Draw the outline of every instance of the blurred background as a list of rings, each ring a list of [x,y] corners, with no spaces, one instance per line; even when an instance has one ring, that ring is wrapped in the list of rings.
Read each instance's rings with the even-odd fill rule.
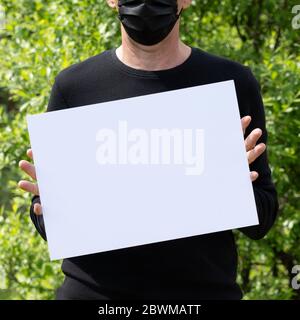
[[[37,233],[29,217],[30,196],[17,188],[17,181],[24,177],[18,168],[19,159],[25,159],[29,141],[26,125],[26,114],[45,111],[54,77],[64,68],[120,44],[119,23],[115,12],[107,6],[105,0],[0,0],[0,299],[53,299],[55,290],[63,280],[59,261],[50,263],[46,244]],[[294,265],[300,264],[300,221],[299,200],[300,170],[299,164],[300,90],[300,11],[300,1],[282,0],[245,0],[241,1],[227,0],[194,0],[192,5],[182,16],[182,39],[188,44],[240,62],[250,67],[260,83],[265,106],[269,136],[268,152],[274,180],[279,194],[280,214],[274,227],[267,237],[259,241],[250,241],[240,233],[234,232],[238,243],[239,259],[238,280],[245,294],[245,299],[300,299],[300,290],[293,289],[291,283],[295,275],[292,271]]]

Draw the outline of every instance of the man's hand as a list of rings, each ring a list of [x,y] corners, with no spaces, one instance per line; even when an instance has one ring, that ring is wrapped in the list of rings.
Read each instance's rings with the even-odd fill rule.
[[[245,140],[245,145],[247,153],[248,163],[250,164],[256,160],[265,150],[267,146],[263,143],[261,143],[257,144],[258,139],[260,138],[262,134],[262,130],[258,128],[255,128],[248,136]],[[250,116],[246,116],[241,119],[241,121],[244,134],[246,129],[249,125],[251,121],[251,117]],[[255,171],[251,171],[250,174],[251,180],[252,182],[256,180],[257,179],[259,174]]]
[[[35,181],[36,181],[36,175],[35,166],[31,163],[26,160],[21,160],[19,163],[19,167],[29,176]],[[39,191],[37,183],[24,180],[20,180],[22,181],[19,181],[18,186],[22,189],[33,194],[34,195],[39,195]],[[36,215],[41,215],[42,213],[42,209],[41,204],[35,202],[33,210]],[[28,157],[33,161],[33,157],[32,150],[28,148],[27,153]]]

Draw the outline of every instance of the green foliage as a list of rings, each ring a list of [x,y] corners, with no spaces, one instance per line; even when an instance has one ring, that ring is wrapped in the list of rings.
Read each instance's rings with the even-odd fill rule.
[[[111,47],[116,47],[120,43],[119,24],[115,12],[108,7],[104,0],[0,0],[6,12],[6,28],[0,31],[0,186],[0,299],[53,299],[55,288],[59,286],[63,278],[60,268],[60,262],[49,263],[46,243],[38,236],[29,217],[30,197],[17,189],[17,181],[23,176],[18,168],[19,160],[26,157],[26,150],[29,144],[25,118],[26,114],[45,111],[53,79],[61,69]],[[247,299],[299,299],[300,292],[292,289],[290,283],[292,266],[300,262],[299,162],[297,158],[299,154],[300,90],[300,65],[299,48],[300,30],[293,30],[291,25],[293,1],[279,0],[260,1],[256,0],[234,1],[199,0],[193,2],[192,7],[182,14],[182,38],[185,42],[216,54],[222,55],[250,66],[260,82],[265,104],[269,136],[268,153],[280,200],[280,215],[274,227],[267,237],[259,241],[252,241],[236,232],[240,255],[239,274],[238,278]]]

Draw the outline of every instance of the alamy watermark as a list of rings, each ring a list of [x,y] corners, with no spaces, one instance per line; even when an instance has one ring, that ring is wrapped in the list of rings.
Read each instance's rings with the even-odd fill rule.
[[[138,128],[129,128],[127,121],[122,120],[117,122],[117,128],[102,128],[96,134],[97,149],[96,152],[96,160],[99,165],[174,165],[183,166],[185,175],[202,175],[204,168],[204,129],[155,128],[148,129]]]
[[[6,16],[4,7],[0,5],[0,31],[5,29],[6,20]]]
[[[296,30],[299,29],[300,29],[300,4],[293,6],[292,11],[292,13],[294,16],[292,20],[292,28]]]
[[[298,290],[300,289],[300,265],[296,265],[292,268],[291,273],[294,274],[296,275],[292,278],[291,282],[291,285],[293,289]]]

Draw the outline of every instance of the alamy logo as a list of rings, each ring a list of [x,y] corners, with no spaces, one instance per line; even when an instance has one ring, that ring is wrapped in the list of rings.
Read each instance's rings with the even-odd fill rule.
[[[292,28],[296,30],[300,29],[300,5],[294,5],[292,9],[292,14],[293,12],[294,16],[292,20]]]
[[[291,284],[293,289],[298,290],[300,289],[300,265],[297,265],[293,266],[291,273],[296,275],[292,278]]]
[[[175,165],[184,166],[185,175],[202,175],[204,168],[204,129],[155,128],[149,129],[135,128],[129,129],[127,121],[118,121],[117,129],[107,128],[102,128],[96,134],[97,147],[96,156],[97,163],[100,165]]]
[[[5,12],[4,7],[0,5],[0,30],[3,30],[5,27],[5,22],[6,24],[5,17]]]

